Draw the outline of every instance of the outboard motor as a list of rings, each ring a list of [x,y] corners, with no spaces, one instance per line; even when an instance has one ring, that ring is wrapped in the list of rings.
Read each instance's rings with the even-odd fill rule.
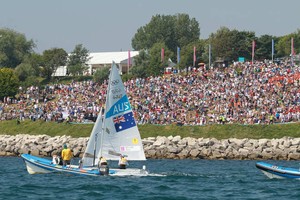
[[[141,174],[148,174],[148,170],[147,172],[146,167],[144,164],[142,168],[140,171]]]
[[[100,175],[109,175],[109,169],[108,165],[100,165],[99,168]]]

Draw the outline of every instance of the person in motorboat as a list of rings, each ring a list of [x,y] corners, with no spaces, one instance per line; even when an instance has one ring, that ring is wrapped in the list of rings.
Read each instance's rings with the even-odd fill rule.
[[[124,155],[120,155],[119,162],[118,164],[120,169],[126,169],[126,167],[128,164],[128,162]]]
[[[61,153],[61,157],[63,161],[63,166],[70,165],[71,160],[72,156],[72,152],[71,151],[67,146],[65,143],[63,147],[64,147],[64,148]]]
[[[53,155],[52,164],[59,165],[60,161],[60,159],[58,155]]]

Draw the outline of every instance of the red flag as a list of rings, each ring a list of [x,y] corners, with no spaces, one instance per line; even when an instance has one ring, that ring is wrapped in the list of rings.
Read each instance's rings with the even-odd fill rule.
[[[131,61],[130,50],[128,50],[128,68],[131,64]]]
[[[196,58],[196,47],[194,45],[194,49],[193,60],[193,66],[195,66]]]
[[[253,39],[252,46],[252,65],[254,61],[255,45],[255,41]]]
[[[163,63],[164,59],[164,48],[162,48],[161,51],[161,60]]]
[[[291,41],[291,55],[294,56],[295,55],[294,46],[294,39],[292,36]]]

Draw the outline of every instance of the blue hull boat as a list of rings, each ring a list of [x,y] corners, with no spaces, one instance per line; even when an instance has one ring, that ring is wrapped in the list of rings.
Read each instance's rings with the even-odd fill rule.
[[[256,167],[262,171],[267,177],[272,178],[277,178],[281,179],[286,178],[296,179],[300,179],[300,173],[299,169],[280,166],[275,165],[263,162],[257,162],[256,165]]]
[[[108,160],[115,161],[126,155],[128,161],[145,161],[146,159],[140,134],[137,124],[135,121],[133,111],[131,106],[123,83],[120,75],[120,71],[114,62],[110,71],[110,77],[108,83],[105,107],[104,109],[101,108],[84,153],[80,165],[72,165],[64,166],[52,163],[52,161],[47,159],[34,156],[27,154],[23,154],[22,157],[24,159],[27,169],[30,174],[60,172],[84,175],[97,176],[101,175],[120,176],[147,176],[148,172],[145,165],[142,169],[136,168],[111,168],[106,165],[100,165],[100,159],[103,157]]]
[[[87,175],[92,176],[101,176],[100,172],[98,168],[80,168],[76,165],[70,165],[64,166],[56,164],[53,164],[51,160],[44,158],[37,157],[29,154],[22,154],[21,156],[26,164],[27,170],[29,174],[36,174],[61,172],[65,172],[73,174]],[[114,174],[114,170],[110,170],[109,172],[110,174]]]
[[[25,163],[27,170],[29,174],[36,174],[57,173],[66,173],[78,175],[95,176],[101,176],[105,175],[114,176],[145,176],[149,175],[145,168],[141,169],[135,168],[120,169],[116,168],[109,168],[107,172],[108,173],[103,173],[100,168],[96,167],[84,167],[80,168],[79,165],[70,165],[64,166],[57,164],[53,164],[51,160],[44,158],[39,157],[28,154],[22,154],[21,156],[23,159]]]

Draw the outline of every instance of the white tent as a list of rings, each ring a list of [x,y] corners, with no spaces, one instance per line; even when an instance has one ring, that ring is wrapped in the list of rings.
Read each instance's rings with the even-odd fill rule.
[[[120,52],[104,52],[90,53],[89,58],[90,56],[90,59],[87,64],[88,64],[89,68],[89,72],[92,73],[96,70],[102,67],[109,66],[111,65],[113,61],[119,66],[122,73],[127,73],[130,67],[134,64],[133,61],[133,57],[139,54],[139,51],[130,51],[131,66],[128,66],[129,51],[122,51]]]
[[[130,67],[134,65],[133,61],[135,56],[139,54],[139,51],[130,51],[130,54],[129,53],[128,51],[122,51],[120,52],[101,52],[89,53],[89,56],[87,56],[91,59],[86,63],[88,66],[88,72],[89,74],[93,74],[93,72],[100,68],[108,66],[112,66],[111,65],[113,61],[119,66],[122,73],[127,73]],[[54,76],[66,76],[67,74],[66,66],[60,66],[53,75]],[[129,55],[130,55],[131,63],[130,61],[130,66],[128,66],[128,62]]]

